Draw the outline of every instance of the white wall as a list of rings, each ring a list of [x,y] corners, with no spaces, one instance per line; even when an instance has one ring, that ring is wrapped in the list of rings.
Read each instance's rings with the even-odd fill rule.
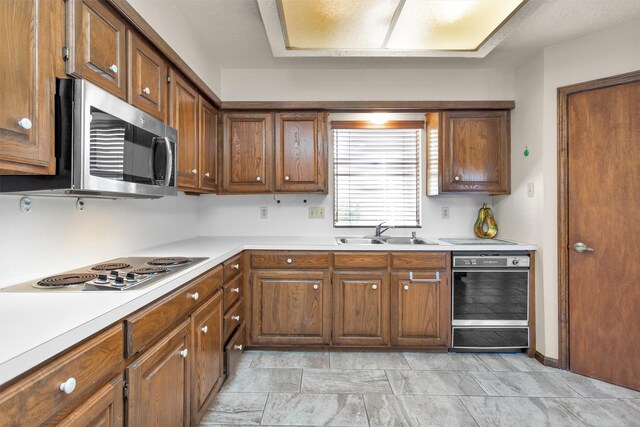
[[[221,78],[220,67],[214,56],[208,53],[203,41],[196,34],[179,10],[171,0],[127,0],[134,8],[179,55],[214,92],[219,98],[221,94]]]
[[[0,287],[52,274],[113,258],[125,256],[141,249],[197,236],[197,201],[195,197],[181,195],[154,200],[108,200],[86,199],[86,209],[80,213],[75,209],[76,198],[32,197],[32,211],[23,214],[19,208],[19,196],[0,196]]]

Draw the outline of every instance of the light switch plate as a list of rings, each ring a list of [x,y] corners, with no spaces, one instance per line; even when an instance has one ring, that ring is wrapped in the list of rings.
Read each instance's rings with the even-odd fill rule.
[[[442,207],[441,210],[441,218],[444,219],[449,219],[450,211],[449,212],[449,207]]]
[[[531,183],[527,183],[527,196],[530,197],[530,198],[535,196],[534,183],[530,182]]]
[[[309,207],[309,219],[323,219],[325,218],[325,214],[324,209],[323,207]]]
[[[268,217],[268,207],[264,206],[262,207],[260,207],[260,218],[263,219],[267,219]]]

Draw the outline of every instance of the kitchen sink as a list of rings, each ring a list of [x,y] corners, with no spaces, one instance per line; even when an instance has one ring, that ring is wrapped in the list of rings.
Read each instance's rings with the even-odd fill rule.
[[[348,244],[361,245],[384,244],[409,245],[438,245],[438,243],[417,237],[380,237],[379,238],[373,237],[337,237],[336,239],[337,243],[343,245]]]

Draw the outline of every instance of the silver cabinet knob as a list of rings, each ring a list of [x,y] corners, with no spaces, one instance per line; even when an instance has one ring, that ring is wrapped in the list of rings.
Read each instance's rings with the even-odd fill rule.
[[[205,326],[201,328],[202,333],[205,334],[208,332],[208,326],[205,325]]]
[[[144,94],[148,95],[152,92],[151,91],[149,87],[145,87],[142,91]]]
[[[240,316],[238,315],[234,316],[231,316],[231,319],[235,321],[240,321]]]
[[[459,181],[460,179],[460,177],[459,176],[455,176],[454,179],[455,181]]]
[[[234,345],[234,350],[241,351],[243,350],[243,345]]]
[[[256,179],[256,181],[261,181],[261,177],[259,176],[257,176]]]
[[[185,350],[180,351],[179,354],[181,357],[186,358],[188,355],[188,349],[183,349]]]
[[[240,266],[240,264],[238,263],[234,264],[231,265],[232,269],[237,270],[239,270]]]
[[[286,181],[289,181],[290,179],[290,178],[288,175],[284,177],[285,182]]]
[[[289,264],[290,264],[294,261],[290,258],[289,258],[285,261]]]
[[[574,250],[579,253],[588,252],[594,252],[594,249],[592,248],[587,247],[587,245],[581,242],[578,242],[574,244]]]
[[[407,291],[409,290],[409,285],[404,285],[403,288],[406,292]]]
[[[377,288],[377,285],[375,284],[374,284],[370,287],[374,290],[378,289]]]
[[[199,293],[197,292],[195,293],[187,295],[190,296],[188,297],[194,300],[198,300],[199,298]]]
[[[238,293],[240,292],[240,288],[238,287],[236,288],[231,288],[231,290],[230,291],[234,293]]]
[[[65,393],[66,394],[70,394],[75,390],[76,386],[76,382],[75,378],[71,377],[64,382],[59,386],[59,390]]]
[[[313,285],[313,289],[315,289],[315,290],[319,289],[319,285],[315,284]]]
[[[197,168],[196,170],[195,168],[191,170],[192,174],[195,174],[193,175],[197,174]]]
[[[205,177],[209,178],[210,177],[210,173],[208,172],[204,174],[205,176]]]
[[[18,126],[26,130],[28,130],[32,128],[32,124],[31,120],[25,117],[26,118],[21,118],[18,122]]]
[[[117,73],[118,71],[118,66],[116,64],[112,64],[109,68],[110,71],[114,73]]]

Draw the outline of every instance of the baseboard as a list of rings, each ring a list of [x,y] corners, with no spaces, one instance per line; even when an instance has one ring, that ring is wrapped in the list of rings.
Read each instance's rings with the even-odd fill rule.
[[[540,353],[540,352],[536,351],[535,354],[535,359],[539,361],[543,365],[555,368],[559,368],[559,363],[558,359],[552,358],[547,357]]]

